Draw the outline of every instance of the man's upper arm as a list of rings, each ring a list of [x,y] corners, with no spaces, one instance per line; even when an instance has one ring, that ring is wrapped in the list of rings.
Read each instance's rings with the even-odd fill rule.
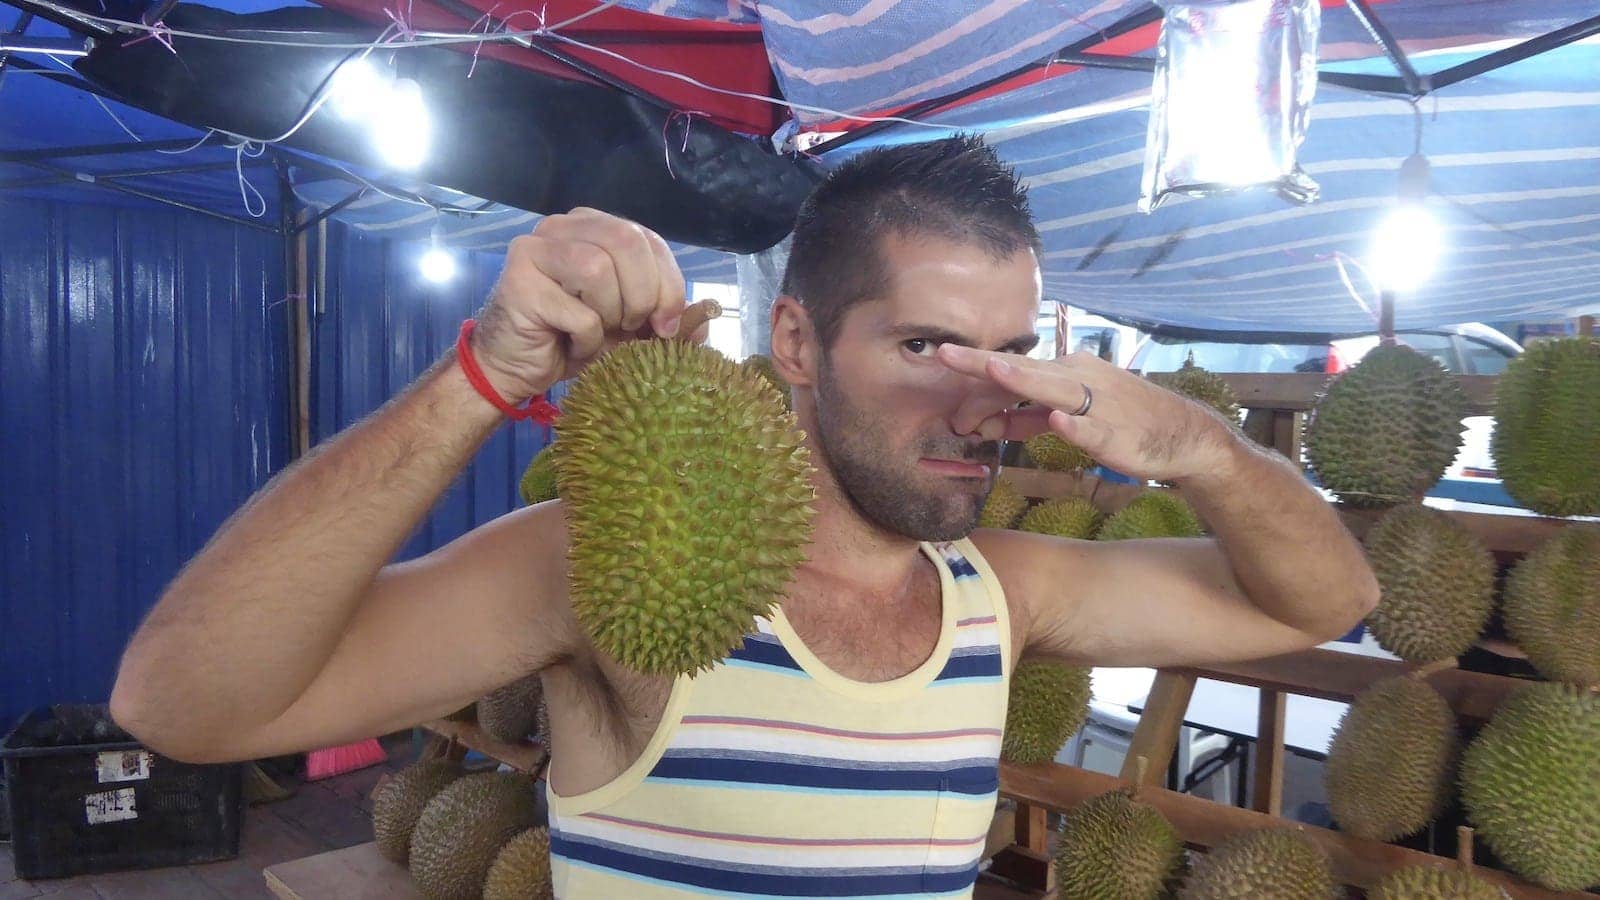
[[[1017,531],[979,531],[972,538],[999,577],[1013,615],[1026,623],[1023,655],[1048,655],[1082,665],[1159,667],[1262,658],[1312,646],[1325,640],[1275,620],[1252,604],[1237,581],[1219,544],[1207,538],[1110,541],[1074,541]]]
[[[329,661],[296,702],[248,742],[262,756],[334,745],[399,729],[454,712],[500,686],[559,661],[576,651],[581,641],[567,601],[566,559],[567,531],[558,501],[516,511],[478,528],[423,557],[383,568],[355,613]]]

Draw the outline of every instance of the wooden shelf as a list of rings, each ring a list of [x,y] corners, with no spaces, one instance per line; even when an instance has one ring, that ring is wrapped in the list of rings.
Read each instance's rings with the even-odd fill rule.
[[[1115,513],[1145,491],[1169,489],[1105,481],[1089,474],[1059,472],[1023,467],[1004,467],[1000,473],[1026,497],[1034,498],[1083,497],[1104,513]],[[1470,512],[1454,510],[1441,511],[1472,533],[1492,552],[1507,554],[1527,554],[1571,524],[1572,520],[1544,517],[1509,509],[1503,513]],[[1362,509],[1334,504],[1347,528],[1360,540],[1387,511],[1382,509]]]
[[[422,727],[443,737],[452,738],[461,745],[528,774],[540,774],[548,757],[548,750],[541,745],[529,742],[513,744],[498,740],[484,732],[476,723],[442,719],[423,723]]]
[[[1418,665],[1382,658],[1317,648],[1265,659],[1238,663],[1211,664],[1201,668],[1180,668],[1165,670],[1182,675],[1247,685],[1271,691],[1349,702],[1373,683],[1418,669]],[[1458,715],[1479,720],[1487,720],[1506,697],[1532,682],[1525,679],[1454,669],[1429,674],[1427,679],[1445,698]]]
[[[1175,827],[1186,843],[1207,848],[1234,834],[1290,824],[1281,818],[1154,787],[1145,787],[1140,797],[1163,814]],[[1000,794],[1026,804],[1066,811],[1089,799],[1124,786],[1124,782],[1111,776],[1056,764],[1025,766],[1001,763]],[[1323,828],[1300,826],[1304,834],[1328,853],[1337,879],[1344,883],[1367,888],[1393,869],[1418,863],[1452,867],[1453,860],[1379,842],[1365,840]],[[1593,900],[1593,895],[1544,889],[1505,873],[1479,867],[1476,874],[1505,888],[1514,900]]]
[[[1241,408],[1304,411],[1313,408],[1317,396],[1335,376],[1321,373],[1287,373],[1267,374],[1218,372],[1219,376],[1235,390]],[[1477,375],[1457,375],[1457,379],[1467,398],[1467,415],[1483,415],[1492,413],[1497,376]]]

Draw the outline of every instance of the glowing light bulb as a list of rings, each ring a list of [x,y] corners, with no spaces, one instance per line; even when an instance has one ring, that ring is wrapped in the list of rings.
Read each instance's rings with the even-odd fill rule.
[[[365,121],[386,102],[390,89],[390,80],[375,63],[364,57],[345,62],[337,71],[329,88],[330,94],[329,102],[340,117],[348,121]]]
[[[418,83],[411,79],[398,79],[392,85],[384,102],[375,112],[371,120],[372,136],[380,154],[389,165],[401,169],[414,169],[426,159],[431,146],[432,130],[431,118]]]
[[[1436,218],[1426,209],[1415,203],[1403,203],[1390,211],[1374,232],[1369,256],[1370,268],[1380,288],[1387,291],[1408,292],[1421,285],[1434,271],[1443,248],[1442,228]]]
[[[453,280],[458,269],[454,257],[435,242],[422,255],[419,261],[419,270],[424,279],[435,284],[441,284]]]

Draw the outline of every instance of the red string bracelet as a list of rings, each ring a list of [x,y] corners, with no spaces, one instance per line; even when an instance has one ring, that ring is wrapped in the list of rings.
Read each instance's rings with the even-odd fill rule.
[[[551,425],[559,415],[560,410],[541,396],[532,398],[524,407],[518,408],[505,401],[488,381],[471,352],[470,337],[475,327],[475,319],[468,318],[462,324],[456,347],[457,358],[466,377],[475,390],[489,402],[514,421],[532,420],[539,424]]]

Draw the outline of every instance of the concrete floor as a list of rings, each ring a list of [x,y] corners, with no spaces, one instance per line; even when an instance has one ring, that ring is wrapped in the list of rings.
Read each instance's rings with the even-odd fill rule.
[[[385,741],[390,754],[388,763],[334,778],[308,783],[295,778],[277,778],[280,784],[295,791],[287,800],[246,808],[243,818],[239,858],[214,864],[115,873],[33,882],[16,879],[9,844],[0,843],[0,900],[47,897],[51,900],[145,900],[239,898],[272,898],[261,871],[267,866],[372,840],[369,794],[383,773],[395,771],[414,757],[410,740]]]

